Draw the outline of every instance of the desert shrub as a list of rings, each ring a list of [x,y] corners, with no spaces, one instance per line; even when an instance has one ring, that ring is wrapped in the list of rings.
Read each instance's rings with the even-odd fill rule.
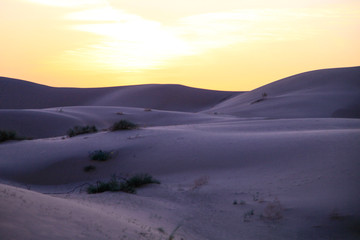
[[[10,140],[16,140],[16,133],[12,131],[6,131],[0,130],[0,142],[4,142]]]
[[[153,183],[160,184],[160,182],[152,177],[151,175],[147,174],[139,174],[127,179],[118,180],[115,175],[111,177],[110,181],[106,182],[103,182],[99,181],[94,185],[90,185],[86,191],[90,194],[101,193],[106,191],[110,191],[115,192],[120,191],[128,193],[136,193],[136,188],[140,187],[144,185]]]
[[[91,160],[100,161],[106,161],[110,159],[112,154],[112,153],[108,151],[97,150],[92,152],[89,155],[89,156]]]
[[[136,188],[140,187],[144,185],[154,183],[159,184],[160,182],[152,177],[151,175],[147,174],[137,174],[127,180],[126,179],[127,184]]]
[[[89,165],[84,167],[84,171],[87,172],[93,171],[97,168],[96,167],[92,165]]]
[[[114,192],[116,191],[120,191],[120,183],[116,178],[114,175],[113,177],[111,177],[110,181],[106,182],[99,181],[95,184],[97,185],[91,185],[87,188],[87,192],[90,194],[101,193],[106,191],[110,191]]]
[[[88,126],[75,126],[75,127],[70,129],[67,131],[67,135],[70,137],[73,137],[82,134],[94,133],[97,132],[97,128],[95,126],[91,126],[87,125]]]
[[[190,189],[190,190],[194,190],[199,188],[207,184],[208,184],[209,180],[209,177],[207,176],[202,176],[202,177],[195,179],[193,185]]]
[[[119,121],[115,123],[114,123],[110,129],[111,131],[126,130],[130,130],[138,128],[138,125],[126,120],[121,120]]]
[[[32,138],[26,138],[17,136],[16,132],[14,131],[10,131],[0,130],[0,143],[3,142],[13,140],[22,140],[26,139],[30,140]]]

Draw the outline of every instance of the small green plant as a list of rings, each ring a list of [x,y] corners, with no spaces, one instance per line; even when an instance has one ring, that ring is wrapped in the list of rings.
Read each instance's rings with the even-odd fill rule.
[[[100,161],[106,161],[110,159],[112,155],[112,152],[99,150],[98,150],[91,152],[89,155],[89,156],[91,160]]]
[[[121,120],[113,124],[111,128],[109,129],[112,131],[124,130],[128,130],[137,129],[138,127],[138,125],[126,120]]]
[[[151,175],[147,174],[138,174],[131,177],[128,179],[124,179],[120,180],[115,176],[111,177],[110,181],[106,182],[103,182],[99,181],[94,185],[90,185],[87,190],[88,194],[101,193],[106,191],[110,191],[115,192],[120,191],[128,193],[136,193],[136,188],[138,188],[144,185],[153,183],[158,184],[160,184],[160,182],[152,177]]]
[[[92,165],[89,165],[84,167],[84,171],[87,172],[93,171],[97,168],[96,167]]]
[[[75,126],[75,127],[70,129],[67,131],[67,135],[70,137],[72,137],[83,134],[93,133],[97,132],[97,128],[95,126],[91,126],[87,125],[88,126]]]

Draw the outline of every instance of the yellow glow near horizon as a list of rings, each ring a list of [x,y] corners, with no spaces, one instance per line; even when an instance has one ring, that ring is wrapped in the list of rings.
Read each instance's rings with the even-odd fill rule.
[[[154,83],[173,83],[205,88],[224,90],[250,90],[254,88],[289,75],[313,69],[359,65],[360,46],[360,5],[357,1],[321,0],[319,4],[314,4],[309,1],[290,5],[281,0],[274,0],[270,6],[268,1],[258,1],[256,5],[251,1],[242,1],[226,0],[221,3],[214,1],[200,1],[190,5],[190,1],[186,0],[182,3],[171,4],[163,0],[154,0],[153,5],[146,1],[132,2],[105,0],[13,0],[0,3],[0,19],[4,24],[0,28],[3,34],[0,63],[0,75],[19,78],[53,86],[97,87],[102,86]]]

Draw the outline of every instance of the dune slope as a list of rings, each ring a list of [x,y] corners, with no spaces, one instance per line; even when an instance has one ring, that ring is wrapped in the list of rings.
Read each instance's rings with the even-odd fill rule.
[[[360,118],[360,67],[353,67],[351,68],[343,68],[319,70],[298,74],[272,83],[229,99],[206,111],[207,112],[215,112],[234,115],[244,117],[260,117],[283,118],[320,117],[347,117]]]

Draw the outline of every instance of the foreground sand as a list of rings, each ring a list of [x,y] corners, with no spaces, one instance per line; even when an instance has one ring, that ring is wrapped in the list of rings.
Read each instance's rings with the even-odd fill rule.
[[[35,109],[0,110],[0,128],[13,129],[25,136],[34,137],[34,140],[6,142],[0,144],[0,219],[0,239],[173,239],[251,239],[359,239],[360,235],[360,151],[358,147],[360,140],[360,119],[356,118],[360,95],[360,68],[348,68],[317,71],[298,75],[247,93],[203,92],[201,96],[211,94],[201,103],[184,88],[179,89],[178,94],[187,100],[173,101],[174,108],[168,103],[165,108],[161,106],[161,94],[147,105],[154,107],[151,111],[142,107],[121,106],[121,100],[116,107],[118,96],[109,97],[105,105],[72,106]],[[86,184],[109,179],[111,175],[125,176],[144,172],[152,175],[161,181],[160,185],[155,184],[139,189],[137,194],[107,193],[89,195],[85,192]],[[63,137],[67,129],[78,124],[94,124],[103,131],[94,134],[82,135],[73,138]],[[107,130],[112,123],[121,119],[127,119],[140,124],[141,128],[137,130],[113,132]],[[92,162],[88,156],[89,152],[100,149],[114,152],[113,158],[105,162]],[[96,166],[95,172],[84,172],[82,168],[90,164]],[[189,104],[192,100],[199,104],[195,109]]]

